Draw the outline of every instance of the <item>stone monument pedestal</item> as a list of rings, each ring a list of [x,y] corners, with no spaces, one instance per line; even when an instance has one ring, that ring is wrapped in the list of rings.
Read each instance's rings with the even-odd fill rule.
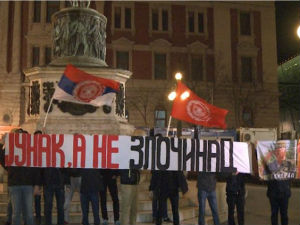
[[[128,124],[125,113],[124,95],[125,91],[125,82],[131,75],[131,71],[112,69],[105,67],[98,68],[88,67],[80,67],[78,68],[92,75],[114,80],[121,83],[120,93],[117,96],[111,107],[106,106],[100,107],[96,107],[89,105],[77,104],[54,100],[51,106],[47,119],[45,129],[45,133],[70,134],[78,133],[87,134],[106,134],[127,135],[131,135],[134,129],[132,125]],[[22,124],[22,128],[27,130],[31,133],[37,130],[42,130],[46,113],[57,84],[64,71],[65,67],[47,66],[49,67],[35,67],[24,71],[26,77],[29,81],[30,87],[30,92],[25,95],[30,97],[27,100],[27,113],[24,124]]]

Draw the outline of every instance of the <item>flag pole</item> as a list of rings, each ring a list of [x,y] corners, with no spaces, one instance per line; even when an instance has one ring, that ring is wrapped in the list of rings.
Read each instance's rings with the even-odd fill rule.
[[[45,128],[47,119],[49,111],[50,111],[51,106],[53,102],[53,98],[54,100],[53,95],[52,97],[49,104],[46,114],[43,125],[43,131]]]
[[[169,130],[170,128],[172,117],[171,115],[169,118],[169,120],[167,130],[166,136],[168,137]]]

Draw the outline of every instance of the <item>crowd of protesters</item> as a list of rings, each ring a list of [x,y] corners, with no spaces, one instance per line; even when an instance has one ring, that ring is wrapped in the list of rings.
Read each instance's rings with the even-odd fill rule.
[[[57,220],[54,224],[63,225],[71,223],[69,214],[72,198],[75,191],[80,192],[80,199],[83,225],[89,225],[89,206],[91,202],[93,217],[93,225],[108,225],[107,198],[107,190],[109,190],[113,203],[113,216],[115,225],[135,225],[137,220],[138,185],[140,181],[140,171],[132,169],[122,170],[96,169],[45,168],[21,167],[6,167],[4,146],[1,142],[0,149],[0,163],[8,172],[8,187],[9,199],[7,211],[7,220],[6,225],[19,225],[23,224],[30,225],[38,224],[52,225],[53,201],[54,195],[56,199]],[[153,204],[153,224],[160,225],[165,222],[171,222],[175,225],[180,225],[179,208],[179,191],[185,194],[188,190],[188,185],[185,176],[182,171],[153,171],[149,187],[152,194]],[[250,175],[236,173],[226,174],[226,199],[228,206],[228,225],[235,225],[234,212],[237,208],[237,221],[239,225],[244,225],[245,187],[245,177]],[[198,225],[205,225],[205,205],[207,199],[211,209],[214,225],[220,225],[218,213],[216,190],[216,173],[199,173],[197,180],[199,210]],[[281,225],[288,225],[288,218],[287,214],[289,198],[291,194],[289,180],[273,180],[268,182],[267,194],[271,205],[271,219],[272,225],[278,225],[278,212],[280,211]],[[41,219],[41,195],[42,191],[44,200],[44,224]],[[120,208],[119,203],[117,179],[120,175],[120,187],[122,200]],[[167,200],[171,201],[172,220],[168,217]],[[12,132],[21,133],[28,133],[21,129],[17,129]],[[102,219],[100,219],[100,208],[101,204]],[[33,209],[33,202],[35,211],[35,219]],[[41,134],[39,130],[34,134]]]

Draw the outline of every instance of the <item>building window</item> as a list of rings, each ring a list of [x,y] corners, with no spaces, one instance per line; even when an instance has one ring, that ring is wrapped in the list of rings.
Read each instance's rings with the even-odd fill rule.
[[[162,30],[164,31],[168,31],[168,11],[166,10],[162,10]]]
[[[46,18],[46,22],[49,23],[51,22],[51,17],[55,12],[59,11],[60,7],[60,2],[58,1],[47,1],[47,9]]]
[[[49,47],[46,47],[45,50],[45,64],[48,65],[51,61],[51,50],[53,50]]]
[[[154,56],[154,79],[166,79],[167,77],[167,55],[165,54],[155,53]]]
[[[151,25],[152,31],[169,31],[170,23],[170,17],[169,11],[168,9],[156,8],[152,8],[151,11]]]
[[[240,15],[240,34],[243,35],[251,35],[251,14],[246,12],[241,12]]]
[[[155,112],[155,127],[164,128],[166,127],[166,110],[162,109],[156,109]]]
[[[34,9],[33,22],[35,23],[39,23],[41,18],[41,1],[36,1],[38,0],[34,1]]]
[[[131,8],[125,8],[125,28],[127,29],[131,29]]]
[[[33,47],[32,52],[32,66],[38,66],[39,64],[40,52],[40,48],[38,47]]]
[[[115,23],[115,28],[121,28],[121,7],[115,7],[114,16],[115,21],[114,25]]]
[[[203,81],[204,75],[203,76],[204,72],[203,65],[204,65],[203,60],[203,56],[198,54],[192,54],[191,57],[191,80],[196,81]]]
[[[204,28],[204,13],[202,12],[191,10],[190,10],[186,13],[188,14],[187,19],[187,25],[189,34],[190,33],[204,33],[205,29]]]
[[[252,82],[253,80],[253,61],[251,57],[241,57],[241,81],[244,82]]]
[[[113,16],[114,22],[113,20],[114,27],[112,28],[117,29],[132,29],[133,25],[133,12],[132,7],[126,5],[122,6],[118,5],[113,7]]]
[[[116,67],[119,68],[127,70],[129,70],[129,52],[127,51],[117,51],[116,54]]]

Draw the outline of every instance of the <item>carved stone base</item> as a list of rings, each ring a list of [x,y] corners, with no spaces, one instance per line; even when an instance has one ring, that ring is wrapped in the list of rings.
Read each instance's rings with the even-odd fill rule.
[[[124,103],[125,89],[125,81],[131,76],[131,72],[123,70],[118,70],[106,67],[78,67],[88,73],[99,77],[111,79],[120,82],[122,87],[120,91],[122,94],[118,94],[111,107],[97,107],[54,100],[50,111],[49,112],[45,131],[46,133],[67,134],[79,133],[86,134],[104,134],[127,135],[131,135],[134,129],[134,127],[127,122],[125,115],[125,107]],[[38,107],[39,111],[34,114],[27,114],[24,123],[20,126],[32,134],[36,130],[40,130],[42,129],[47,110],[54,90],[64,71],[65,67],[57,66],[49,66],[45,67],[35,67],[24,71],[25,74],[28,81],[28,86],[33,84],[35,81],[39,86],[39,95],[37,95]],[[27,99],[26,105],[27,107],[33,104],[32,99]],[[28,93],[24,96],[31,96],[33,93]],[[27,88],[27,91],[31,91],[32,89]]]
[[[107,67],[107,64],[103,60],[95,58],[83,56],[66,56],[58,58],[57,58],[53,60],[50,64],[52,66],[66,66],[67,64],[71,64],[78,67],[84,66],[91,67]]]

